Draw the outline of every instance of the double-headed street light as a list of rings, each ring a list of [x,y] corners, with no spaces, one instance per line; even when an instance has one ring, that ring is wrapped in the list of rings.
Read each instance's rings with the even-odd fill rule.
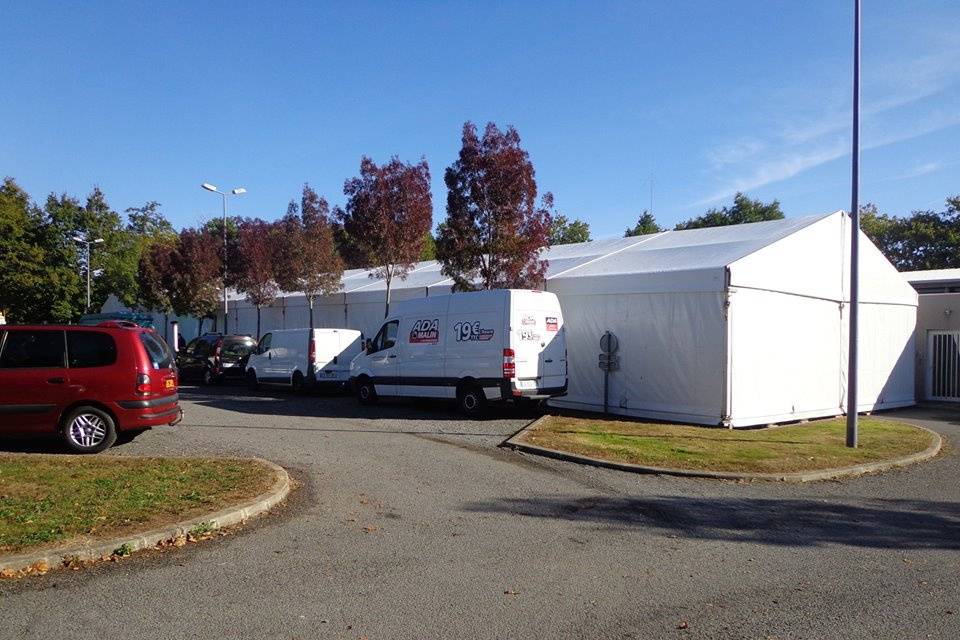
[[[227,230],[227,199],[228,195],[241,195],[246,193],[246,189],[242,187],[235,188],[229,193],[218,191],[217,187],[209,183],[202,183],[202,188],[208,191],[222,195],[222,229],[224,253],[223,272],[223,310],[224,316],[223,333],[228,334],[228,309],[227,286],[227,261],[228,253]]]
[[[92,268],[91,261],[91,245],[105,242],[103,238],[97,238],[93,240],[88,240],[75,235],[72,240],[85,245],[86,249],[86,311],[89,312],[91,304],[91,272]]]

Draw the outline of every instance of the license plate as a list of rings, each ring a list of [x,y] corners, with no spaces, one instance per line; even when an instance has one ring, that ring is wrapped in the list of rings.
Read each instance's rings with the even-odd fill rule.
[[[173,389],[175,384],[175,383],[174,379],[167,379],[164,381],[164,385],[165,389]]]
[[[333,378],[337,375],[335,371],[323,371],[322,373],[322,377],[325,378]]]

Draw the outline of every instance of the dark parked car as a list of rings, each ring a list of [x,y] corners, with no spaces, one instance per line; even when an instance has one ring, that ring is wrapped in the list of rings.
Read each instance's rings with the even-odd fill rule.
[[[176,360],[181,378],[198,380],[205,384],[212,384],[220,382],[227,378],[243,379],[248,359],[251,353],[256,350],[257,341],[250,336],[236,335],[206,334],[191,341],[179,350]]]
[[[160,336],[150,329],[105,323],[108,326],[0,326],[0,433],[58,433],[68,448],[81,453],[96,453],[111,447],[120,431],[137,432],[152,426],[175,424],[182,415],[178,402],[178,380],[172,352]]]

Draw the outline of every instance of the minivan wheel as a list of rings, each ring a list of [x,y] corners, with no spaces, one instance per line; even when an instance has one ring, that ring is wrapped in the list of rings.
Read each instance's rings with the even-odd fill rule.
[[[471,417],[481,415],[484,411],[486,407],[486,398],[482,388],[476,385],[472,385],[462,389],[458,395],[458,401],[461,411],[466,415]]]
[[[113,445],[117,438],[117,431],[113,418],[107,413],[99,408],[88,406],[83,406],[77,408],[68,414],[64,420],[61,434],[66,445],[71,450],[78,453],[99,453]]]
[[[371,380],[364,378],[358,382],[357,391],[357,396],[360,403],[364,405],[374,405],[377,401],[377,396],[375,388]]]
[[[255,370],[247,370],[246,377],[247,385],[249,389],[254,391],[259,388],[259,382]]]

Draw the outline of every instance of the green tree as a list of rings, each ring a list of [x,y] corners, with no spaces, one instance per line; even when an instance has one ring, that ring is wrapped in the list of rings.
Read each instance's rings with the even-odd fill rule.
[[[69,253],[61,255],[46,248],[56,237],[50,233],[44,221],[42,212],[12,178],[6,178],[0,187],[0,257],[0,308],[9,322],[63,322],[75,319],[81,309],[75,306],[79,290],[79,280],[75,268],[75,254]]]
[[[436,259],[436,240],[432,233],[428,231],[424,238],[423,248],[420,255],[420,261],[431,261]]]
[[[733,206],[719,209],[713,208],[709,210],[703,215],[677,224],[675,230],[682,230],[732,225],[781,219],[785,217],[781,210],[779,201],[775,200],[770,203],[766,204],[759,200],[752,199],[739,191],[735,196]]]
[[[863,205],[860,210],[861,229],[899,270],[906,271],[960,267],[960,195],[946,199],[944,211],[919,210],[903,217],[881,213],[874,204]]]
[[[125,210],[127,217],[127,230],[139,236],[153,240],[164,239],[175,239],[177,234],[172,225],[159,209],[161,205],[155,201],[150,201],[139,207],[130,207]]]
[[[579,219],[570,220],[566,215],[558,214],[552,218],[550,230],[550,245],[559,245],[586,242],[590,241],[590,233],[589,224]]]
[[[662,232],[667,230],[659,226],[654,217],[648,210],[644,210],[634,227],[625,230],[624,237],[630,237],[653,234]]]

